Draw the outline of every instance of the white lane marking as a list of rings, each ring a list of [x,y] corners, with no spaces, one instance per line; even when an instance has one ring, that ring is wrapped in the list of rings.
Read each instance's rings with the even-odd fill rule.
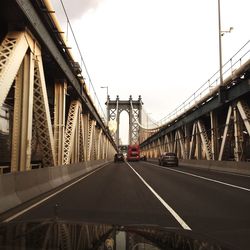
[[[46,201],[56,195],[67,189],[72,186],[86,178],[91,175],[100,170],[109,164],[111,163],[108,163],[106,164],[100,168],[99,168],[88,174],[79,179],[72,183],[68,185],[54,193],[41,200],[34,204],[13,215],[3,221],[4,222],[8,222],[16,218],[30,210],[35,207]]]
[[[156,197],[162,204],[172,215],[179,223],[183,228],[183,229],[190,230],[192,230],[191,229],[177,213],[163,200],[149,184],[142,178],[128,162],[126,162],[128,165],[140,179],[146,186]]]
[[[224,185],[228,186],[242,190],[250,192],[250,189],[248,188],[243,187],[232,184],[231,184],[224,182],[220,181],[205,177],[194,174],[193,174],[186,172],[185,172],[178,170],[166,167],[162,167],[158,165],[152,163],[148,163],[148,164],[159,167],[159,168],[166,169],[171,171],[180,173],[194,177],[202,179],[213,182]]]

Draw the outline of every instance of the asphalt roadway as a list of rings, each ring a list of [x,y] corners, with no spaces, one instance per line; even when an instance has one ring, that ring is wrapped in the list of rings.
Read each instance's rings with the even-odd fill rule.
[[[109,164],[92,173],[82,180],[15,218],[14,220],[28,220],[46,218],[52,218],[55,214],[55,205],[58,205],[57,213],[60,218],[71,221],[119,224],[125,225],[134,224],[158,225],[173,228],[182,228],[204,234],[233,246],[233,249],[250,250],[250,176],[239,175],[191,168],[181,166],[177,167],[161,167],[151,162],[131,162],[127,163],[119,162]]]

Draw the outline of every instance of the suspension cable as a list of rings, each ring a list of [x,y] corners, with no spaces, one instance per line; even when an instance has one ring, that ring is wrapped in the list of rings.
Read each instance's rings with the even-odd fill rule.
[[[86,64],[84,60],[78,43],[74,32],[69,18],[64,5],[63,0],[60,0],[61,5],[62,7],[67,20],[67,30],[68,28],[68,24],[72,33],[75,43],[77,47],[77,49],[79,53],[81,61],[83,64],[86,73],[93,90],[95,96],[99,105],[104,116],[105,118],[105,113],[100,103],[100,101],[97,95],[88,70]]]

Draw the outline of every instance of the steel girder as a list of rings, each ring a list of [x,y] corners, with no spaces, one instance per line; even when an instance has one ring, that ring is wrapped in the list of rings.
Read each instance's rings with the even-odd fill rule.
[[[90,119],[88,125],[87,143],[87,161],[93,160],[94,156],[94,151],[93,144],[95,129],[96,122],[95,121]]]
[[[11,166],[11,172],[30,170],[31,168],[30,164],[31,160],[31,151],[32,129],[33,100],[34,74],[34,59],[32,53],[28,53],[25,57],[17,75],[15,83],[15,96],[14,109],[13,122],[12,143]]]
[[[80,101],[73,101],[69,113],[66,130],[65,132],[66,82],[64,81],[55,83],[54,107],[53,125],[54,129],[54,136],[53,134],[46,86],[40,47],[34,38],[30,36],[28,32],[12,32],[8,33],[0,46],[0,88],[1,86],[0,100],[2,106],[14,81],[14,105],[13,122],[11,160],[11,171],[22,171],[31,169],[32,145],[32,138],[39,142],[41,152],[42,156],[43,166],[53,166],[94,159],[104,158],[104,154],[111,156],[114,152],[113,143],[108,146],[108,139],[102,128],[97,130],[95,127],[97,121],[85,121]],[[106,140],[106,147],[102,148],[100,144]],[[76,114],[73,106],[77,102]]]
[[[15,93],[13,134],[12,143],[12,154],[11,159],[12,171],[18,170],[17,164],[20,164],[19,170],[26,170],[30,169],[32,130],[32,121],[33,105],[36,126],[40,144],[42,146],[44,166],[54,165],[54,149],[52,129],[48,105],[46,88],[45,83],[41,58],[41,51],[35,40],[26,32],[9,32],[1,45],[1,67],[0,76],[1,80],[0,85],[4,90],[1,94],[1,106],[4,101],[19,69],[19,75],[16,79],[15,84],[16,88]],[[19,67],[23,61],[23,67]]]
[[[222,141],[219,153],[219,158],[217,158],[221,161],[222,160],[222,156],[224,151],[225,143],[226,142],[228,129],[231,117],[232,110],[232,106],[230,105],[228,109],[227,116],[225,124],[225,126],[223,134]]]
[[[67,124],[66,127],[65,136],[64,143],[65,141],[64,148],[64,165],[70,164],[70,159],[72,155],[74,142],[75,137],[76,133],[75,131],[76,131],[78,124],[77,122],[79,117],[79,111],[81,108],[81,104],[79,101],[75,100],[71,102],[70,108],[68,114]]]
[[[0,95],[0,107],[2,106],[4,101],[6,98],[12,84],[16,76],[27,50],[29,46],[26,39],[26,34],[23,32],[9,32],[3,41],[0,47],[0,90],[1,88]]]
[[[206,158],[207,160],[211,160],[212,159],[212,155],[211,144],[209,139],[207,133],[204,123],[200,120],[198,120],[197,125],[198,125],[198,129],[201,137],[202,144],[205,150]]]
[[[33,5],[33,1],[27,0],[16,0],[16,2],[19,6],[25,16],[30,23],[32,27],[37,33],[40,39],[49,51],[61,69],[65,74],[68,80],[73,87],[77,93],[79,98],[83,101],[90,111],[94,118],[100,126],[104,131],[106,130],[105,126],[101,119],[90,98],[86,92],[82,91],[82,85],[70,66],[66,61],[64,57],[58,47],[60,46],[59,41],[57,44],[51,35],[50,32],[44,24],[42,19],[40,17]]]
[[[249,136],[250,136],[250,109],[248,105],[245,101],[238,101],[237,104],[238,109],[242,118],[246,128]]]
[[[38,134],[39,142],[42,148],[43,158],[43,163],[45,167],[52,166],[56,165],[55,157],[55,153],[54,140],[52,128],[51,119],[49,108],[47,93],[45,80],[41,55],[41,51],[37,48],[38,55],[36,56],[34,72],[34,91],[33,95],[34,101],[34,116],[35,126]]]
[[[66,82],[57,81],[55,84],[55,88],[54,113],[54,132],[55,152],[55,157],[56,165],[61,165],[63,164],[64,152],[63,154],[64,143],[65,123],[65,113],[66,93],[67,86]]]
[[[218,159],[218,127],[218,121],[217,116],[215,111],[211,111],[210,114],[211,133],[211,146],[212,156],[212,160],[214,160]]]
[[[163,128],[158,132],[154,134],[140,145],[143,149],[144,145],[149,144],[153,141],[158,139],[158,138],[170,133],[172,131],[174,131],[179,128],[186,124],[192,123],[199,119],[201,117],[208,114],[213,111],[222,108],[225,104],[221,103],[216,96],[210,100],[209,101],[204,103],[198,108],[191,111],[184,116],[182,116],[177,120],[171,124]],[[227,90],[227,103],[230,103],[241,98],[241,96],[248,95],[250,92],[250,79],[246,78],[242,79],[241,79],[239,83],[233,86]]]
[[[248,103],[243,100],[237,100],[228,106],[227,113],[222,116],[227,115],[223,123],[222,117],[219,122],[224,124],[222,126],[218,124],[218,115],[216,111],[210,112],[208,116],[202,117],[191,124],[185,125],[184,129],[178,129],[169,133],[158,139],[153,141],[149,144],[142,148],[142,151],[150,157],[158,157],[163,150],[169,152],[175,152],[182,159],[193,159],[220,160],[227,159],[227,155],[231,155],[235,161],[241,161],[246,159],[247,155],[247,149],[246,145],[250,145],[250,135],[248,129],[250,122],[250,109]],[[218,132],[219,128],[221,132]]]

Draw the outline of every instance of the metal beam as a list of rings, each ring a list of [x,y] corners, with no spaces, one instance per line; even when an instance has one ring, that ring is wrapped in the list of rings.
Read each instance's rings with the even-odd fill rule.
[[[43,158],[43,162],[44,166],[53,166],[56,164],[55,159],[55,155],[54,140],[52,128],[51,119],[48,101],[46,86],[44,73],[43,68],[41,53],[40,49],[37,46],[36,51],[37,55],[36,56],[34,71],[34,92],[33,96],[34,100],[33,102],[34,106],[34,118],[36,129],[38,134],[39,140],[42,150]]]
[[[11,172],[20,171],[25,171],[31,169],[31,151],[32,129],[33,101],[34,74],[34,61],[33,54],[29,52],[25,57],[22,65],[19,70],[16,80],[15,85],[15,93],[14,114],[13,121],[12,144],[11,167]]]
[[[66,94],[66,90],[67,86],[66,82],[57,80],[55,84],[55,88],[54,113],[54,133],[55,151],[56,165],[62,165],[63,163],[63,151],[64,143],[65,123],[65,110]]]
[[[116,147],[113,143],[112,137],[108,134],[105,126],[94,106],[88,94],[83,91],[80,81],[75,75],[73,71],[64,58],[61,51],[57,48],[61,45],[55,43],[51,36],[50,32],[47,30],[40,17],[36,12],[35,8],[33,6],[32,1],[28,0],[16,0],[16,2],[19,6],[23,13],[29,21],[32,27],[37,33],[40,39],[49,51],[61,69],[64,73],[70,83],[74,88],[82,102],[84,102],[92,115],[103,130],[106,134],[109,139],[112,143],[114,147]]]
[[[196,120],[200,117],[210,112],[223,106],[218,100],[218,98],[213,98],[198,108],[196,110],[187,112],[184,117],[180,117],[177,122],[173,124],[169,124],[170,126],[163,128],[157,133],[153,135],[140,145],[143,147],[148,143],[153,142],[151,141],[157,140],[157,138],[164,136],[164,135],[176,130],[185,124],[191,123],[192,122]],[[250,92],[250,80],[248,79],[242,79],[238,84],[231,87],[231,88],[227,89],[227,102],[231,102],[240,97]]]
[[[232,110],[232,106],[229,106],[229,107],[226,120],[224,131],[222,139],[222,143],[221,144],[219,156],[218,160],[221,161],[222,159],[223,154],[226,140],[227,137],[228,127],[230,123],[231,116]]]
[[[201,137],[201,142],[202,140],[203,147],[205,150],[206,158],[207,160],[211,160],[212,159],[211,144],[208,137],[204,123],[200,120],[198,120],[197,125],[198,125],[198,129]]]
[[[79,110],[81,104],[79,101],[75,100],[71,102],[70,109],[69,109],[67,122],[65,134],[64,156],[64,165],[68,164],[70,163],[70,159],[73,149],[74,140],[75,132],[77,125],[78,116]]]
[[[28,48],[28,44],[24,32],[9,32],[6,36],[1,45],[0,46],[0,90],[1,88],[0,95],[0,106],[1,108],[6,98],[16,76],[25,55]]]
[[[249,137],[250,135],[250,109],[247,104],[248,103],[246,103],[242,101],[238,101],[237,104],[237,106],[243,121],[247,130]]]

